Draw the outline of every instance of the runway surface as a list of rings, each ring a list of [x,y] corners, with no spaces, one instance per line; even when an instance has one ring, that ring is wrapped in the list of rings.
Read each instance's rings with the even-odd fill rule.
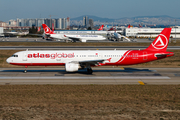
[[[27,73],[23,73],[24,69],[25,68],[1,68],[0,71],[0,84],[3,85],[24,84],[60,84],[64,85],[68,84],[72,85],[83,84],[111,84],[115,85],[122,84],[139,84],[140,81],[147,85],[150,84],[155,84],[153,85],[160,84],[180,84],[180,68],[134,68],[104,67],[100,67],[98,68],[93,68],[93,74],[87,74],[86,70],[80,70],[77,72],[72,73],[68,73],[63,69],[65,68],[29,68],[27,69]]]

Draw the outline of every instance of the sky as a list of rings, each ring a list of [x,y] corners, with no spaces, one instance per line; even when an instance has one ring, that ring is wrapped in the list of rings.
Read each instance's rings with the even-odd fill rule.
[[[179,4],[180,6],[180,0],[0,0],[0,21],[4,21],[5,22],[11,19],[24,18],[50,18],[50,14],[52,19],[53,18],[64,18],[68,17],[73,18],[78,17],[84,15],[92,15],[104,18],[114,18],[114,19],[126,17],[147,16],[151,16],[166,15],[177,18],[180,18],[180,14],[179,13],[180,9]]]

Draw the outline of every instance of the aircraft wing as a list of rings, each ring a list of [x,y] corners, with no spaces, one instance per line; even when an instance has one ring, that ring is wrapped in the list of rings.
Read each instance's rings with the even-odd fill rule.
[[[14,33],[8,32],[6,33],[0,33],[5,35],[3,36],[14,36],[18,35],[18,33]]]
[[[74,41],[80,41],[80,38],[75,37],[71,37],[66,35],[68,38],[73,40]]]
[[[70,39],[72,39],[75,43],[77,41],[86,42],[88,40],[84,39],[77,37],[73,37],[65,35]]]
[[[33,34],[29,33],[28,35],[32,35],[39,36],[43,36],[43,34]]]

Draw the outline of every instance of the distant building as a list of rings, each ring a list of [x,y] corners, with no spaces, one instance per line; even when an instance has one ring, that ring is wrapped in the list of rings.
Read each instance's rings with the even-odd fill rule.
[[[62,29],[62,18],[58,18],[60,19],[57,19],[57,24],[56,28],[61,29]]]
[[[70,28],[70,19],[71,18],[67,17],[66,24],[67,25],[66,29],[69,30]]]
[[[38,27],[45,23],[44,19],[37,19],[37,25]]]
[[[89,24],[92,29],[94,26],[94,24],[93,19],[89,19]]]
[[[52,19],[52,24],[54,24],[54,29],[56,25],[56,20],[54,19]]]
[[[88,16],[84,16],[86,17],[83,17],[83,26],[88,27],[89,23],[89,19]]]
[[[16,25],[16,20],[9,20],[8,25],[11,26],[16,26],[17,24]]]
[[[66,18],[62,18],[62,29],[66,29],[67,25],[66,27]]]
[[[4,33],[3,28],[4,27],[0,27],[0,36],[4,36],[5,35],[1,33]]]
[[[0,21],[0,27],[6,27],[7,25],[7,23],[5,22]]]
[[[36,26],[36,19],[29,19],[29,26],[31,27],[32,26]]]
[[[50,19],[45,19],[45,24],[49,27],[51,28],[52,26],[52,20]]]
[[[125,31],[125,36],[130,37],[145,37],[150,38],[154,37],[153,38],[157,37],[164,28],[126,28]],[[180,29],[178,28],[174,29],[176,28],[172,28],[170,37],[174,38],[177,37],[175,38],[180,38]]]
[[[50,19],[46,18],[36,19],[21,19],[13,20],[9,20],[8,25],[10,27],[16,27],[14,26],[19,27],[31,27],[33,26],[38,27],[43,25],[41,24],[45,24],[49,27],[52,28],[52,23],[54,24],[54,28],[59,29],[67,29],[68,26],[70,29],[70,20],[69,16],[66,20],[66,18]]]

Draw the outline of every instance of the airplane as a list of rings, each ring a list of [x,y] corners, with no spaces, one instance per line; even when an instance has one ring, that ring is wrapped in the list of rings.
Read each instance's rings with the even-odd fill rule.
[[[121,35],[121,34],[116,32],[116,27],[112,27],[112,29],[115,29],[114,33],[111,33],[111,37],[112,36],[115,38],[114,41],[117,41],[115,40],[119,41],[123,38],[130,42],[131,42],[131,40],[125,36]],[[130,27],[130,24],[129,25]]]
[[[139,28],[143,28],[142,27],[139,23]]]
[[[75,34],[77,35],[63,34],[57,34],[52,31],[51,30],[46,24],[42,24],[44,31],[45,34],[51,38],[56,39],[65,40],[69,40],[69,39],[73,41],[74,42],[78,41],[85,42],[88,40],[95,40],[93,41],[101,40],[105,40],[106,38],[100,35],[79,35]]]
[[[10,37],[12,36],[25,35],[29,34],[29,32],[5,32],[0,34],[3,36]]]
[[[103,30],[104,25],[103,25],[97,30],[99,31]]]
[[[43,50],[41,51],[37,50],[29,51],[29,50],[17,52],[15,53],[5,61],[10,64],[15,65],[25,66],[25,71],[23,72],[27,72],[26,69],[29,66],[65,66],[66,73],[67,72],[74,72],[79,70],[80,69],[87,69],[87,73],[92,74],[93,72],[92,68],[90,67],[96,66],[94,67],[103,66],[112,66],[131,65],[149,62],[161,59],[175,55],[173,54],[175,53],[166,51],[167,49],[168,44],[171,31],[171,28],[164,28],[164,29],[151,44],[149,47],[143,50],[61,50]]]

